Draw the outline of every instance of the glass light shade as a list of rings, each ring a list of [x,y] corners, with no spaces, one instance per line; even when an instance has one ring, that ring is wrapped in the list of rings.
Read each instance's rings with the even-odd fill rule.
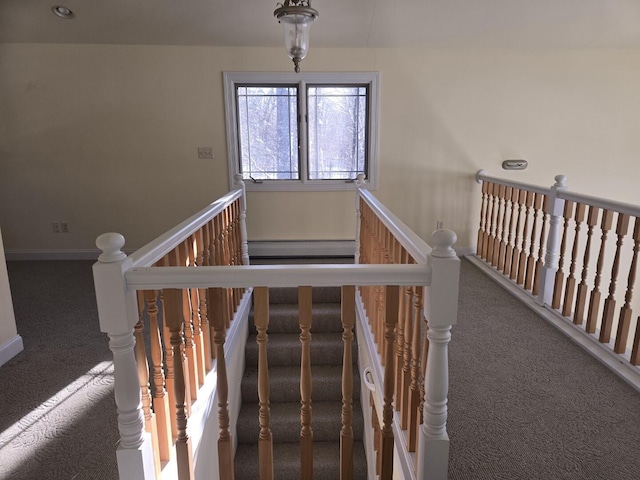
[[[306,15],[293,14],[284,16],[280,19],[284,26],[285,32],[285,47],[290,58],[300,61],[307,55],[309,44],[309,34],[310,28],[313,18]]]

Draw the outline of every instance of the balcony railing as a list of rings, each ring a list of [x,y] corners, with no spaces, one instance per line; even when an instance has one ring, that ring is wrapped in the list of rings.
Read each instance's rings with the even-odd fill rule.
[[[239,388],[248,324],[247,318],[252,298],[259,350],[259,446],[261,479],[274,478],[270,429],[267,344],[269,288],[276,287],[298,287],[302,349],[301,376],[301,471],[310,479],[312,456],[309,336],[312,287],[341,286],[344,353],[341,446],[341,478],[351,478],[352,449],[351,414],[353,379],[349,367],[354,326],[358,334],[359,363],[370,389],[363,392],[363,412],[370,412],[374,421],[368,436],[379,449],[366,451],[370,469],[386,479],[398,474],[405,478],[446,478],[448,459],[448,438],[446,430],[448,380],[447,353],[451,326],[456,321],[459,263],[452,248],[456,235],[447,231],[434,232],[433,251],[358,183],[356,208],[358,219],[356,264],[250,266],[247,251],[244,191],[241,180],[237,189],[128,257],[121,250],[125,240],[118,234],[105,234],[96,241],[103,252],[94,270],[101,329],[109,335],[115,370],[115,392],[121,441],[117,452],[120,478],[142,479],[161,478],[233,478],[233,438],[239,406]]]
[[[568,191],[564,175],[555,176],[556,183],[550,189],[488,176],[483,170],[477,173],[477,180],[482,183],[482,202],[478,234],[477,256],[536,298],[539,304],[570,322],[578,332],[585,334],[600,345],[602,351],[615,357],[616,361],[626,367],[622,375],[636,385],[640,385],[640,323],[634,313],[639,311],[640,305],[633,298],[640,244],[640,207]]]

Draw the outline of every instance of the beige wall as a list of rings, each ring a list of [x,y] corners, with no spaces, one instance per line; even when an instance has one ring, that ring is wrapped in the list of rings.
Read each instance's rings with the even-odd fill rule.
[[[17,331],[9,281],[6,267],[2,235],[0,230],[0,350],[6,343],[16,339]],[[2,359],[2,354],[0,354],[0,360]],[[3,363],[0,361],[0,365]]]
[[[0,45],[0,219],[8,251],[93,249],[95,236],[109,230],[125,234],[128,248],[137,248],[228,190],[222,80],[223,70],[283,71],[292,68],[283,49],[146,46]],[[637,183],[640,152],[640,51],[452,50],[312,49],[302,68],[307,71],[373,70],[381,72],[380,177],[378,196],[427,241],[438,219],[459,233],[459,247],[474,246],[480,189],[472,179],[477,169],[487,168],[492,174],[550,186],[556,173],[564,173],[575,190],[638,203]],[[249,237],[254,240],[301,239],[345,239],[353,237],[353,202],[350,193],[288,193],[249,193]],[[502,172],[499,165],[504,158],[526,158],[531,165],[526,172]],[[214,146],[215,160],[197,160],[197,146]],[[51,221],[69,221],[71,234],[52,234]]]

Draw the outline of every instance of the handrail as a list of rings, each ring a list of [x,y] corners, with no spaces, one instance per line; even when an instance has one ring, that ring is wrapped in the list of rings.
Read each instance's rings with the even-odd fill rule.
[[[558,198],[588,205],[629,215],[635,217],[640,217],[640,206],[630,204],[611,200],[574,192],[570,192],[566,190],[559,190],[557,196]]]
[[[173,249],[187,237],[203,226],[206,222],[220,213],[231,203],[241,197],[243,193],[242,189],[236,189],[223,196],[176,226],[159,236],[144,246],[137,250],[129,256],[132,262],[132,267],[145,267],[153,264]]]
[[[479,170],[476,174],[476,179],[477,183],[487,182],[496,183],[504,186],[526,190],[541,194],[546,195],[550,193],[550,188],[541,187],[536,185],[495,177],[490,176],[486,174],[485,170]]]
[[[358,192],[361,197],[373,211],[386,227],[408,252],[415,259],[416,263],[426,263],[428,255],[431,253],[431,247],[416,234],[403,222],[368,191],[364,187],[359,187]]]
[[[320,265],[288,265],[270,266],[266,265],[203,267],[194,268],[188,267],[144,267],[130,269],[125,274],[128,287],[137,290],[150,290],[170,288],[205,288],[222,287],[227,288],[250,287],[296,287],[302,285],[315,287],[351,285],[360,286],[399,285],[404,286],[431,285],[431,267],[425,264],[399,265],[357,265],[345,264],[329,265]]]

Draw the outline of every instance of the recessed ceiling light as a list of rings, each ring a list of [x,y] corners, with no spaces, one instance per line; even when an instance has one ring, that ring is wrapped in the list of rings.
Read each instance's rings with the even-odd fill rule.
[[[53,6],[52,9],[53,13],[59,17],[65,19],[71,19],[75,16],[73,12],[69,8],[62,6]]]

